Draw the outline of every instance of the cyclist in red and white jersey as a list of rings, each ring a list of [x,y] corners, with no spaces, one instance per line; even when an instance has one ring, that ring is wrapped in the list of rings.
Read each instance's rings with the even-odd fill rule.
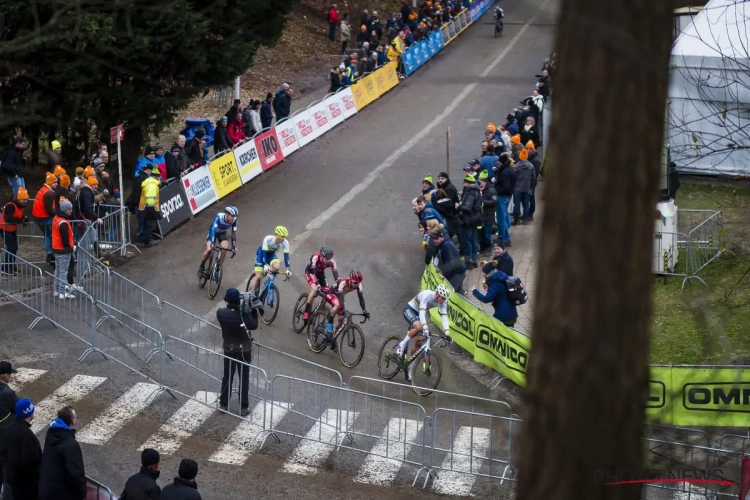
[[[331,288],[325,295],[325,299],[332,307],[326,319],[326,331],[327,335],[333,335],[333,318],[338,314],[345,315],[346,311],[344,297],[349,292],[357,291],[360,307],[365,318],[369,319],[370,315],[366,310],[362,284],[363,276],[361,272],[354,268],[348,276],[337,280]],[[334,340],[331,344],[331,350],[337,353],[337,346]]]
[[[306,309],[302,317],[303,322],[309,319],[313,301],[316,297],[319,284],[323,288],[327,288],[327,282],[325,274],[325,270],[329,267],[332,271],[334,280],[338,280],[339,278],[335,260],[333,258],[333,250],[325,246],[312,255],[308,264],[305,269],[305,277],[311,289],[307,299]]]

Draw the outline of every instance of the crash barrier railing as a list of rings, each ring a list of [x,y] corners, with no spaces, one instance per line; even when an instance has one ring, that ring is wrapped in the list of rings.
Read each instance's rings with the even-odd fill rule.
[[[98,211],[102,224],[93,224],[97,232],[96,250],[94,254],[100,258],[108,255],[119,254],[123,255],[130,246],[140,254],[140,250],[132,243],[131,236],[131,217],[126,207],[121,207],[118,205],[113,205],[99,204]]]
[[[27,224],[18,224],[16,234],[18,238],[18,249],[17,254],[32,264],[46,264],[47,255],[45,241],[45,231],[32,218]],[[86,221],[73,219],[69,221],[74,230],[81,223]],[[75,237],[80,234],[74,231]],[[33,204],[33,198],[28,202]],[[4,239],[0,238],[0,244]]]
[[[86,496],[85,500],[117,500],[117,498],[109,487],[87,476],[86,477]]]
[[[658,231],[654,233],[654,248],[653,252],[654,258],[653,271],[660,276],[664,276],[665,282],[667,276],[683,277],[683,286],[688,277],[689,268],[681,260],[684,256],[684,252],[681,256],[679,248],[688,239],[687,234]]]

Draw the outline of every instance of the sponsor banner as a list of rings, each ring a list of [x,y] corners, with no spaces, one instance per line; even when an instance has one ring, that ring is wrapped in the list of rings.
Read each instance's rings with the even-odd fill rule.
[[[375,87],[375,91],[379,97],[383,95],[388,89],[386,82],[385,72],[384,68],[380,68],[372,73],[372,80]]]
[[[316,126],[307,110],[305,110],[294,115],[291,119],[294,124],[294,128],[300,148],[313,141],[318,136]]]
[[[358,81],[350,87],[352,91],[354,102],[358,111],[373,102],[378,96],[375,91],[374,84],[372,80],[372,76],[368,75]]]
[[[441,38],[443,43],[443,47],[449,43],[450,43],[451,39],[448,23],[441,25],[440,30]]]
[[[336,94],[341,100],[344,119],[347,119],[357,114],[358,110],[354,99],[351,87],[347,87],[346,89],[340,91]]]
[[[239,171],[236,164],[234,154],[230,152],[212,160],[208,166],[218,197],[222,198],[229,194],[238,188],[242,186],[242,182],[240,178]]]
[[[414,54],[411,50],[408,50],[404,53],[402,58],[406,75],[410,75],[415,72],[418,67],[415,59]]]
[[[375,78],[375,74],[373,73],[368,75],[361,79],[360,84],[364,87],[365,95],[368,100],[368,104],[371,103],[379,98],[380,94],[376,86]]]
[[[467,21],[468,10],[463,10],[457,17],[459,29],[459,32],[465,30],[469,23]]]
[[[471,5],[470,10],[470,16],[472,24],[480,17],[488,10],[489,10],[494,3],[494,0],[484,0],[480,1],[476,1]]]
[[[340,95],[336,94],[331,96],[324,100],[324,105],[326,108],[331,124],[331,128],[343,122],[344,118],[343,104]]]
[[[430,35],[430,39],[432,40],[436,47],[439,52],[444,46],[443,39],[442,30],[440,31],[433,31]]]
[[[398,75],[397,70],[398,63],[395,61],[391,61],[384,66],[380,71],[384,75],[385,79],[385,87],[381,87],[381,91],[385,92],[393,88],[398,85],[400,80]]]
[[[422,40],[417,44],[418,46],[418,50],[421,51],[423,60],[423,64],[427,62],[432,56],[431,52],[430,52],[427,40]]]
[[[265,171],[284,160],[284,156],[281,149],[275,129],[272,129],[255,137],[254,140],[262,168]]]
[[[310,107],[307,110],[317,129],[317,136],[322,135],[332,128],[332,125],[324,102],[320,102]]]
[[[192,216],[192,214],[189,203],[181,182],[171,182],[171,183],[160,189],[159,195],[160,205],[160,210],[162,217],[158,222],[160,230],[160,234],[164,236],[180,224]]]
[[[284,157],[288,157],[292,153],[297,150],[300,146],[297,139],[294,122],[289,119],[287,119],[278,124],[274,128],[278,138],[282,153]]]
[[[241,182],[244,184],[263,172],[255,141],[250,140],[240,146],[233,151],[235,157],[235,161],[239,171]]]
[[[714,367],[692,367],[672,366],[671,372],[673,392],[672,415],[672,425],[694,426],[747,427],[750,423],[750,369]]]
[[[652,366],[650,369],[649,382],[649,390],[646,405],[646,416],[648,421],[655,422],[661,422],[668,424],[671,422],[673,402],[672,396],[673,392],[671,373],[672,368],[669,366]]]
[[[195,215],[219,199],[218,198],[213,182],[212,177],[207,166],[203,166],[192,171],[181,178],[192,214]]]
[[[455,21],[451,21],[448,23],[448,27],[449,35],[451,40],[455,38],[457,34],[457,30],[456,28]]]
[[[433,37],[428,37],[427,41],[426,42],[430,57],[433,57],[438,51],[439,50],[437,46],[434,41]]]
[[[425,61],[422,51],[419,48],[418,44],[414,44],[409,48],[409,52],[412,52],[417,68],[422,65]]]

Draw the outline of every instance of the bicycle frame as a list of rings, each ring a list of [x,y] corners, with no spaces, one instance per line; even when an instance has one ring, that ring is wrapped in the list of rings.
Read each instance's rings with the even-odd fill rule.
[[[331,341],[337,341],[338,339],[349,324],[353,323],[351,319],[353,316],[365,316],[362,314],[347,314],[344,320],[339,328],[335,331]],[[368,320],[365,318],[359,324],[363,324]]]

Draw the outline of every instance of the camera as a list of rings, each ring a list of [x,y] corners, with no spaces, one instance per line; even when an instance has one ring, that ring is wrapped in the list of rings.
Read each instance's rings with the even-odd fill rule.
[[[257,296],[254,290],[244,292],[240,292],[239,309],[241,314],[249,313],[249,314],[256,310],[262,315],[263,313],[263,304]]]

